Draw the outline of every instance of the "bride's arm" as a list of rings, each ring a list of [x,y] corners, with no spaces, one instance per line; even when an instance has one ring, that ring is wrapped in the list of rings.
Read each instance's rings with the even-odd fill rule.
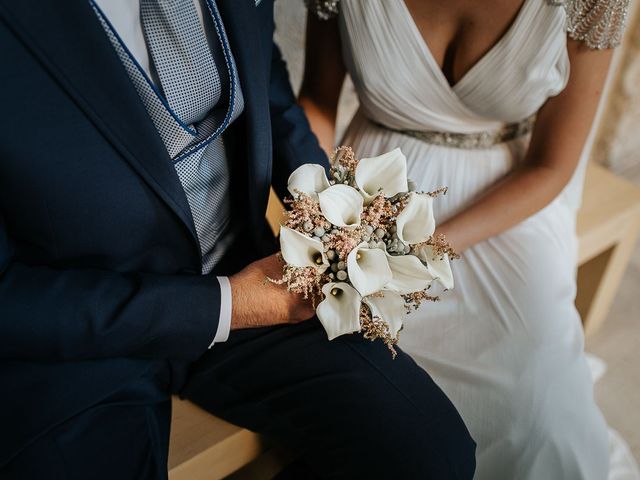
[[[487,191],[468,208],[441,225],[437,231],[445,234],[456,250],[460,252],[480,241],[499,234],[529,217],[549,204],[565,187],[575,170],[595,116],[611,60],[612,50],[591,50],[581,42],[569,39],[568,44],[571,72],[567,87],[561,94],[548,100],[539,113],[525,161],[522,165]]]
[[[309,120],[312,129],[318,138],[322,148],[329,154],[333,151],[337,110],[340,93],[346,72],[342,59],[338,26],[336,18],[325,21],[319,19],[310,12],[307,18],[306,45],[304,75],[298,101],[303,108]]]

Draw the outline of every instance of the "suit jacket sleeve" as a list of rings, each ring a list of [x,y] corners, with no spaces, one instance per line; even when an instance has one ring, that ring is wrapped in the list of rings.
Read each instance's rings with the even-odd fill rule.
[[[136,356],[194,360],[207,349],[216,332],[220,307],[220,284],[215,276],[186,275],[130,274],[88,269],[70,269],[62,270],[22,263],[14,258],[14,246],[0,214],[0,357],[5,359],[58,361],[105,357]]]
[[[283,198],[288,195],[286,187],[289,175],[299,166],[306,163],[313,163],[322,164],[328,171],[329,165],[327,157],[311,130],[307,119],[302,109],[297,103],[290,84],[288,71],[279,49],[274,41],[272,53],[270,88],[270,109],[273,140],[273,186],[279,196]]]

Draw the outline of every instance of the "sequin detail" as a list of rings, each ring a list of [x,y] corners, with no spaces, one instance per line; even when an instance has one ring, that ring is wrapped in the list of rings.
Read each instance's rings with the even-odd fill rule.
[[[567,32],[570,38],[584,42],[590,49],[604,49],[615,48],[621,44],[629,12],[629,0],[548,0],[548,4],[565,7],[567,17]]]
[[[338,8],[339,0],[305,0],[306,5],[309,10],[317,17],[322,20],[328,20],[337,16],[339,11]]]

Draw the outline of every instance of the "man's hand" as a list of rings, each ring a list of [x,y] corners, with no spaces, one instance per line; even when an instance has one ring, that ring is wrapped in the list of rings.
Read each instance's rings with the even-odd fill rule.
[[[297,323],[312,318],[315,313],[310,300],[305,300],[299,295],[287,291],[286,286],[278,285],[268,281],[267,277],[278,280],[282,275],[282,262],[275,254],[252,263],[236,274],[229,278],[232,292],[232,312],[231,329],[262,327],[280,324]]]

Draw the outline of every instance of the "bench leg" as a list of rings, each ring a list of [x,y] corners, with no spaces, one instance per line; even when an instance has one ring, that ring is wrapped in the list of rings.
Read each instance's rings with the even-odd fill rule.
[[[577,278],[577,287],[576,306],[582,318],[583,324],[587,335],[594,333],[602,324],[608,312],[634,248],[640,227],[640,222],[634,220],[625,230],[620,237],[620,241],[579,267]]]

